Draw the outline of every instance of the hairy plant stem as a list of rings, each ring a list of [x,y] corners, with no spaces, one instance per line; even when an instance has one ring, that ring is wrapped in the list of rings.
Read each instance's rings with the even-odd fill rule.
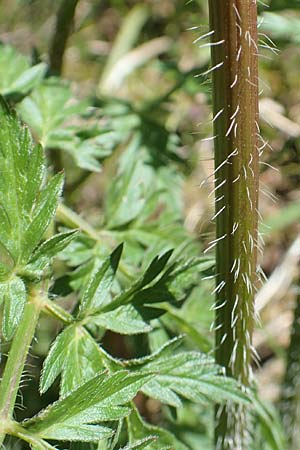
[[[216,273],[216,361],[225,368],[226,374],[237,379],[245,386],[249,386],[251,382],[251,345],[254,316],[254,285],[256,281],[257,243],[257,214],[259,170],[258,161],[258,88],[257,11],[256,0],[209,0],[210,17],[213,91],[215,162],[216,232]],[[239,450],[248,448],[247,435],[246,411],[242,408],[228,405],[217,408],[215,435],[216,448],[224,450]]]
[[[35,288],[31,288],[28,297],[23,316],[15,335],[11,346],[1,382],[0,389],[0,423],[5,423],[11,420],[22,375],[27,356],[35,331],[40,311],[42,305],[39,299],[39,291]],[[5,432],[0,432],[0,446],[3,442],[5,437]]]
[[[57,16],[55,30],[52,40],[49,53],[49,64],[50,66],[49,71],[51,75],[60,75],[62,71],[63,63],[63,58],[65,51],[68,39],[72,29],[76,7],[79,1],[80,0],[62,0],[60,7],[58,11]]]

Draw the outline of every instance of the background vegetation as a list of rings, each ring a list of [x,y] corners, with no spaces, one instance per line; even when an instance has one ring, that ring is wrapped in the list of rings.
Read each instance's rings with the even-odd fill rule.
[[[76,11],[62,65],[56,60],[58,51],[55,28],[61,2],[56,0],[1,0],[0,37],[2,44],[12,46],[0,48],[0,92],[13,104],[34,135],[46,148],[50,171],[59,173],[63,168],[66,176],[64,202],[57,212],[58,227],[81,228],[82,232],[54,264],[55,281],[50,293],[60,306],[71,312],[81,287],[95,260],[102,260],[120,241],[125,243],[119,271],[119,284],[126,286],[144,269],[157,254],[175,247],[174,261],[183,255],[196,258],[197,270],[190,272],[188,282],[180,284],[181,303],[161,306],[165,315],[156,316],[147,340],[143,335],[121,337],[116,324],[103,337],[103,347],[117,358],[134,358],[155,350],[176,334],[186,334],[185,349],[211,352],[213,347],[213,289],[211,253],[203,255],[214,235],[213,210],[213,160],[211,110],[211,85],[209,76],[199,76],[209,68],[210,49],[197,39],[208,30],[208,6],[205,0],[185,2],[178,0],[125,1],[121,0],[68,2]],[[261,217],[260,230],[265,241],[259,262],[266,277],[265,283],[257,292],[257,307],[262,317],[254,333],[254,344],[261,361],[258,366],[253,363],[259,394],[272,418],[274,436],[261,433],[253,448],[280,449],[288,448],[279,422],[283,423],[293,450],[300,448],[297,434],[299,386],[296,382],[299,361],[293,350],[299,331],[293,313],[299,292],[300,228],[300,95],[299,82],[300,34],[300,3],[296,0],[274,0],[260,6],[260,103],[262,136],[260,212]],[[141,412],[151,423],[168,427],[191,449],[211,449],[212,411],[204,407],[185,403],[175,424],[173,408],[162,407],[159,402],[141,395],[137,401]],[[33,414],[58,397],[59,386],[57,382],[41,397],[36,388],[36,382],[51,343],[61,328],[57,321],[43,315],[32,350],[17,413],[20,420]],[[32,64],[36,67],[34,76],[21,77]],[[286,373],[286,360],[293,362],[295,373]],[[24,448],[12,440],[10,449]],[[294,320],[294,340],[289,341]],[[146,330],[146,323],[133,324]]]

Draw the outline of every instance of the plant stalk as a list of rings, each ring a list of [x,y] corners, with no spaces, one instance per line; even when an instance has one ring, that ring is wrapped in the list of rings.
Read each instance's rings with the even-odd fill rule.
[[[216,246],[216,361],[225,368],[226,374],[239,380],[243,386],[251,385],[251,370],[252,336],[254,317],[254,284],[256,283],[258,202],[259,159],[258,142],[258,66],[257,33],[257,7],[256,0],[209,0],[211,37],[212,72],[213,86],[213,109],[214,115],[216,240],[211,244]],[[248,448],[248,440],[246,411],[236,406],[217,407],[215,435],[216,448],[224,450],[243,450]]]
[[[34,288],[32,288],[29,293],[23,316],[15,335],[12,344],[5,367],[0,387],[0,423],[5,423],[11,420],[21,379],[28,352],[34,335],[41,307],[41,302],[39,302],[39,292]],[[6,435],[2,432],[0,434],[0,447],[3,442]]]
[[[63,59],[66,48],[67,42],[73,26],[75,11],[79,0],[63,0],[61,4],[57,14],[56,25],[51,44],[49,54],[49,64],[50,66],[49,71],[51,75],[61,75],[62,70],[63,66]]]

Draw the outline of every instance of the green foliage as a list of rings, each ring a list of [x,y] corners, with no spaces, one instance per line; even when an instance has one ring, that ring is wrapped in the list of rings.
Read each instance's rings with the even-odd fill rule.
[[[44,274],[44,270],[54,256],[68,244],[74,235],[73,231],[64,236],[58,236],[44,244],[38,246],[53,218],[62,188],[63,180],[62,175],[53,176],[45,185],[46,169],[43,156],[42,148],[33,144],[28,129],[21,124],[14,113],[10,112],[6,104],[2,102],[0,113],[1,118],[0,145],[1,180],[0,195],[1,226],[0,237],[0,290],[1,302],[4,302],[4,310],[2,326],[3,335],[8,341],[12,336],[21,319],[26,300],[26,289],[23,278],[40,279]]]
[[[138,391],[172,407],[181,408],[183,400],[202,404],[232,400],[239,403],[250,401],[233,380],[226,379],[213,359],[196,351],[176,350],[183,340],[176,338],[167,342],[155,352],[139,359],[119,360],[110,355],[97,341],[110,330],[123,335],[148,334],[163,315],[176,311],[189,296],[201,274],[211,270],[214,264],[210,257],[180,258],[169,249],[169,240],[164,241],[166,249],[155,256],[149,254],[147,265],[141,267],[130,278],[121,275],[123,243],[107,254],[110,245],[97,257],[87,250],[87,260],[78,259],[73,283],[80,296],[71,315],[47,298],[47,289],[41,295],[41,303],[35,301],[40,297],[32,289],[51,277],[51,261],[67,248],[78,244],[83,235],[74,230],[64,230],[49,237],[49,226],[55,213],[62,188],[62,175],[58,174],[48,178],[41,147],[33,145],[29,132],[9,109],[2,105],[1,153],[3,172],[1,190],[1,209],[4,221],[1,233],[1,296],[4,306],[2,330],[6,340],[11,339],[18,328],[26,330],[28,319],[22,321],[25,305],[36,309],[35,321],[41,308],[66,324],[54,341],[45,360],[40,380],[40,390],[43,394],[52,386],[56,378],[60,376],[60,398],[38,414],[13,428],[3,431],[27,441],[34,450],[52,448],[48,441],[102,442],[110,448],[116,447],[126,417],[128,442],[124,449],[188,448],[170,432],[144,422],[130,404]],[[23,335],[16,334],[6,369],[10,374],[18,363],[18,374],[14,388],[16,394],[26,354],[35,326],[33,321],[23,351],[19,352]],[[147,210],[142,192],[137,191],[142,200],[143,209],[129,211],[136,197],[131,198],[119,219],[115,216],[110,223],[117,227],[126,226],[134,220],[143,224],[142,212],[148,217],[154,205]],[[121,193],[110,197],[116,208],[122,212],[122,190],[133,193],[136,181],[132,184],[132,173],[125,158],[125,169],[116,188]],[[1,386],[3,393],[3,411],[13,408],[14,399],[10,397],[9,375],[5,372]],[[47,230],[47,239],[41,242]],[[79,288],[79,280],[83,281],[83,286]]]
[[[268,234],[272,234],[280,231],[299,221],[300,217],[300,207],[299,202],[292,202],[286,206],[278,213],[277,213],[266,220],[261,228],[264,233]]]
[[[59,374],[62,373],[61,388],[61,394],[63,395],[74,390],[79,385],[90,378],[104,367],[98,347],[96,343],[89,334],[80,327],[75,324],[68,327],[58,336],[51,348],[45,361],[40,382],[40,389],[43,394],[51,385]]]
[[[146,448],[149,450],[172,450],[174,447],[177,450],[187,450],[186,446],[178,440],[177,440],[175,436],[169,432],[161,428],[147,424],[143,420],[136,409],[133,410],[127,420],[128,421],[129,435],[130,440],[132,441],[146,435],[154,435],[154,440]]]
[[[54,256],[55,256],[66,248],[74,238],[78,232],[74,231],[67,231],[69,232],[59,233],[42,243],[34,252],[29,262],[26,267],[26,272],[30,273],[39,272],[43,272],[51,262]]]
[[[137,441],[132,444],[127,445],[126,447],[121,447],[123,448],[119,450],[142,450],[146,448],[150,449],[149,445],[150,445],[152,441],[156,439],[156,437],[153,437],[151,436],[138,441]]]
[[[114,432],[108,427],[104,427],[91,425],[100,421],[110,421],[120,417],[120,412],[123,416],[128,414],[128,409],[120,407],[128,402],[135,396],[137,392],[152,376],[143,373],[135,374],[130,374],[125,371],[119,371],[108,378],[106,371],[98,375],[82,385],[76,390],[67,396],[58,401],[35,417],[25,423],[26,429],[46,439],[85,441],[94,442],[108,437]]]
[[[286,17],[273,12],[265,12],[263,16],[264,20],[264,27],[265,31],[272,34],[274,38],[286,41],[286,40],[298,43],[300,42],[300,21],[299,17]]]
[[[107,297],[109,297],[110,291],[114,277],[118,267],[122,251],[123,245],[121,244],[109,257],[104,260],[100,267],[93,272],[84,292],[80,304],[80,310],[79,317],[85,317],[94,313],[104,307],[106,303]]]
[[[8,340],[11,339],[18,324],[22,316],[26,300],[26,291],[24,283],[21,278],[12,278],[5,283],[1,283],[0,288],[0,293],[1,299],[4,303],[4,308],[2,329],[3,335],[7,341]]]
[[[13,339],[11,344],[3,343],[4,369],[0,385],[0,443],[8,450],[55,450],[187,450],[212,449],[212,420],[215,404],[232,403],[248,407],[257,426],[256,446],[265,450],[284,450],[284,437],[276,414],[236,381],[224,375],[224,369],[214,362],[213,334],[208,329],[213,318],[211,292],[216,271],[214,257],[199,256],[202,243],[211,229],[202,218],[205,234],[197,239],[186,230],[183,191],[195,163],[190,148],[194,138],[190,132],[190,118],[199,110],[185,112],[189,97],[201,92],[196,106],[202,110],[210,90],[192,77],[200,71],[183,61],[174,65],[170,58],[173,53],[172,40],[167,38],[170,52],[159,60],[155,59],[160,51],[139,60],[140,41],[148,38],[151,46],[156,39],[148,35],[153,21],[162,35],[171,33],[174,41],[180,40],[172,26],[169,31],[164,19],[156,11],[152,17],[145,5],[138,5],[127,16],[122,27],[112,21],[108,28],[120,30],[96,88],[93,77],[105,57],[88,57],[87,70],[90,63],[98,65],[88,74],[89,84],[70,83],[60,78],[49,77],[44,62],[30,67],[27,59],[10,46],[0,46],[0,92],[16,109],[26,127],[4,103],[0,113],[0,162],[1,172],[0,195],[0,297],[3,341]],[[38,380],[41,399],[37,395],[37,370],[25,366],[34,376],[29,386],[23,387],[22,376],[29,348],[34,358],[30,363],[43,368]],[[91,10],[79,9],[80,24],[74,27],[75,32],[88,32],[97,8],[90,2]],[[124,75],[118,72],[118,61],[133,56],[137,58]],[[120,9],[125,17],[130,2],[112,2],[112,12]],[[197,23],[205,2],[200,0],[184,6],[190,11],[197,6]],[[166,2],[174,11],[174,19],[181,24],[180,5]],[[202,69],[207,67],[207,54],[196,52]],[[156,86],[151,85],[147,69],[158,75]],[[25,411],[19,411],[17,396],[20,387]],[[106,22],[104,17],[101,39],[106,40]],[[72,39],[73,49],[79,50],[76,33]],[[287,223],[292,223],[299,212],[293,210]],[[132,80],[136,95],[128,94]],[[50,2],[41,5],[49,14]],[[187,121],[189,133],[181,133]],[[124,92],[118,84],[127,82]],[[21,6],[27,11],[30,1]],[[63,190],[64,204],[59,202]],[[36,330],[37,338],[31,345]],[[118,83],[113,83],[116,74]]]
[[[111,152],[106,149],[102,141],[106,139],[100,132],[95,134],[93,128],[86,130],[82,122],[82,126],[78,125],[72,125],[70,122],[75,116],[84,112],[88,105],[87,101],[78,102],[74,100],[70,87],[67,83],[55,78],[51,78],[46,80],[35,89],[30,96],[26,97],[17,107],[23,119],[30,127],[40,141],[46,148],[53,149],[59,149],[68,152],[74,160],[78,167],[91,171],[99,171],[101,166],[98,160],[108,156]]]
[[[19,98],[27,94],[40,83],[44,76],[46,71],[46,64],[42,63],[35,65],[31,67],[26,57],[20,54],[11,46],[0,45],[0,94],[6,97]]]
[[[300,5],[298,0],[271,0],[269,6],[271,10],[276,10],[293,9],[298,9]]]
[[[1,106],[1,123],[0,140],[1,150],[0,161],[2,169],[1,178],[0,199],[2,224],[0,237],[1,247],[1,260],[0,273],[3,281],[8,278],[12,271],[16,273],[26,266],[37,247],[52,219],[56,209],[63,182],[62,174],[53,177],[43,186],[46,174],[42,151],[41,147],[33,145],[28,130],[20,124],[15,115],[10,113],[5,105]]]
[[[26,98],[19,104],[18,109],[23,119],[30,127],[44,146],[49,148],[56,147],[64,136],[67,145],[69,135],[72,137],[72,133],[62,127],[66,120],[70,119],[74,115],[83,111],[85,106],[84,104],[76,103],[71,102],[72,95],[69,85],[55,78],[50,78],[37,87],[30,96]]]
[[[284,450],[287,448],[286,437],[281,423],[278,416],[277,412],[273,406],[265,402],[264,403],[259,399],[257,395],[254,395],[253,402],[255,406],[254,413],[254,419],[256,422],[256,427],[262,431],[255,436],[254,435],[253,450],[258,447],[262,447],[268,449],[280,450]]]
[[[176,348],[180,341],[178,338],[167,343],[159,350],[153,354],[140,360],[130,361],[125,366],[137,371],[142,369],[158,374],[153,381],[148,382],[142,390],[145,394],[171,406],[178,407],[183,406],[180,397],[198,403],[202,403],[206,404],[210,401],[217,401],[221,403],[225,401],[232,400],[238,402],[249,402],[247,395],[243,395],[237,387],[236,382],[230,379],[226,379],[222,373],[222,370],[215,364],[213,359],[197,352],[175,352]]]

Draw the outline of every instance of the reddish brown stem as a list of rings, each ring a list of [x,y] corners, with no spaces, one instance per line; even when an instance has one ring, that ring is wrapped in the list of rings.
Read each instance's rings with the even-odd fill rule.
[[[234,377],[247,387],[251,382],[251,346],[254,315],[254,286],[256,278],[258,181],[259,177],[258,158],[258,91],[257,6],[255,0],[209,0],[210,14],[212,63],[213,93],[215,158],[216,196],[216,251],[217,279],[216,302],[216,361],[225,368],[227,374]],[[225,407],[217,410],[216,440],[217,448],[224,450],[247,449],[246,436],[245,410]]]

